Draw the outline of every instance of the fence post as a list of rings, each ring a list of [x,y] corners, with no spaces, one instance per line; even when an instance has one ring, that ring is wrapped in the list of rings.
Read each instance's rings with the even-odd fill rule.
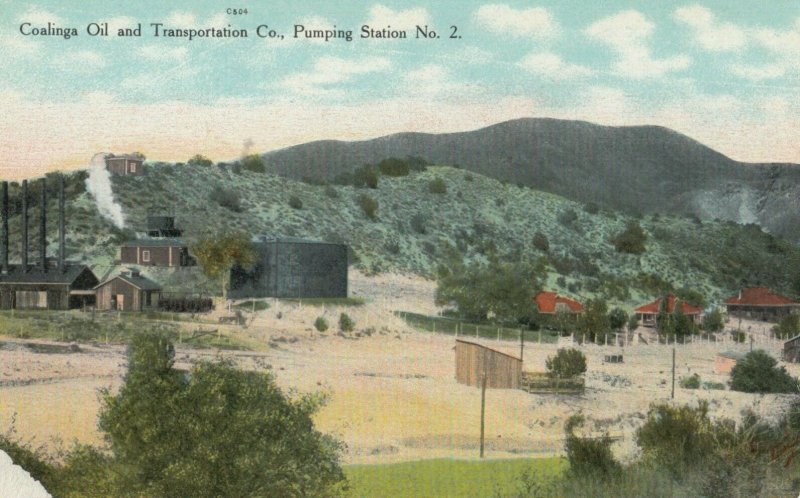
[[[605,333],[605,346],[608,346],[608,335],[609,334]]]
[[[541,346],[542,342],[542,332],[540,328],[539,333],[539,343]]]
[[[497,340],[499,343],[500,339],[500,327],[498,327],[497,330]]]

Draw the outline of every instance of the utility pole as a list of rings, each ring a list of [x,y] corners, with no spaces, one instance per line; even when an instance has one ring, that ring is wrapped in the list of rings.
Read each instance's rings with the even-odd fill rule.
[[[523,360],[524,348],[524,332],[522,328],[520,328],[520,358],[521,362]]]
[[[675,400],[674,399],[675,387],[675,363],[676,351],[674,346],[672,349],[672,378],[671,399]]]
[[[481,401],[481,407],[480,430],[480,458],[484,458],[484,437],[485,433],[484,429],[485,423],[485,396],[486,390],[487,378],[485,369],[482,376]]]

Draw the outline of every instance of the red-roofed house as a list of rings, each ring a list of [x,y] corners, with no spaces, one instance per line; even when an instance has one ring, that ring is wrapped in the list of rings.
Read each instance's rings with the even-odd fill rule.
[[[696,324],[700,322],[700,318],[703,311],[701,308],[691,305],[671,294],[667,294],[666,299],[666,312],[671,314],[675,311],[676,303],[680,303],[680,308],[682,313],[687,316]],[[656,325],[656,319],[661,308],[661,302],[663,298],[659,298],[654,301],[636,308],[634,311],[637,315],[641,324],[644,326],[652,327]]]
[[[725,304],[730,315],[742,318],[758,319],[765,321],[778,321],[785,316],[793,312],[800,313],[800,302],[795,301],[788,297],[772,292],[768,287],[752,287],[743,289],[736,295],[726,300]]]
[[[582,313],[584,309],[583,305],[579,302],[549,291],[542,291],[533,298],[540,314],[549,314],[553,315],[559,312],[572,313]]]

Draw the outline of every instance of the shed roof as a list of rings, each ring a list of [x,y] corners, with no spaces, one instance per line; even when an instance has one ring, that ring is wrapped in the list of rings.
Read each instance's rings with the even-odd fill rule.
[[[556,313],[558,304],[565,304],[572,313],[581,313],[584,309],[583,305],[577,301],[557,294],[549,291],[542,291],[535,296],[534,299],[540,313]]]
[[[146,290],[153,291],[162,290],[162,287],[157,283],[147,278],[137,274],[136,275],[124,274],[119,274],[113,277],[112,277],[97,285],[95,289],[99,288],[111,282],[116,279],[120,279],[141,290]]]
[[[138,239],[127,241],[122,244],[122,247],[188,247],[187,243],[181,239],[171,238],[164,238],[162,239]]]
[[[788,297],[775,293],[766,287],[749,287],[741,290],[739,294],[731,297],[725,301],[725,305],[739,305],[762,306],[785,306],[800,305],[800,302],[795,301]]]
[[[697,307],[683,301],[672,294],[667,294],[666,311],[668,313],[673,313],[677,302],[681,303],[681,313],[688,315],[698,315],[702,313],[702,308]],[[655,314],[659,313],[662,298],[657,298],[657,299],[647,304],[641,306],[635,309],[635,313]]]
[[[66,264],[65,271],[61,271],[56,267],[50,266],[46,272],[42,272],[38,266],[29,265],[27,272],[23,271],[22,265],[10,265],[8,274],[0,274],[0,284],[7,284],[18,283],[25,284],[30,283],[71,285],[85,271],[91,271],[88,266],[81,264]]]
[[[518,361],[522,361],[520,358],[505,352],[479,343],[462,339],[456,339],[456,342],[458,342],[471,345],[478,346],[484,349],[506,356],[510,358]]]

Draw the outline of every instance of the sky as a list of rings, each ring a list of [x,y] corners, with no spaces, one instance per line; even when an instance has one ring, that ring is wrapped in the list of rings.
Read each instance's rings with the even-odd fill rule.
[[[319,139],[359,140],[402,131],[439,132],[466,131],[522,116],[579,119],[612,126],[651,124],[665,126],[685,134],[739,161],[800,163],[800,1],[775,0],[763,5],[750,1],[645,1],[595,2],[568,0],[549,2],[412,1],[350,2],[345,6],[319,1],[226,2],[248,8],[247,14],[229,14],[221,2],[100,2],[77,0],[26,2],[0,0],[0,177],[11,179],[34,176],[50,170],[85,168],[95,153],[141,151],[149,160],[184,161],[197,152],[221,161]],[[150,23],[163,23],[164,28],[202,29],[207,27],[247,29],[248,38],[155,38]],[[295,24],[309,29],[352,29],[354,41],[293,38]],[[360,39],[361,25],[407,31],[408,39]],[[26,33],[48,26],[77,29],[79,36],[40,36]],[[111,37],[88,36],[89,23],[109,23]],[[141,37],[117,37],[117,28],[142,26]],[[436,39],[415,38],[416,26],[426,26],[440,34]],[[256,37],[257,26],[266,25],[284,39]]]

